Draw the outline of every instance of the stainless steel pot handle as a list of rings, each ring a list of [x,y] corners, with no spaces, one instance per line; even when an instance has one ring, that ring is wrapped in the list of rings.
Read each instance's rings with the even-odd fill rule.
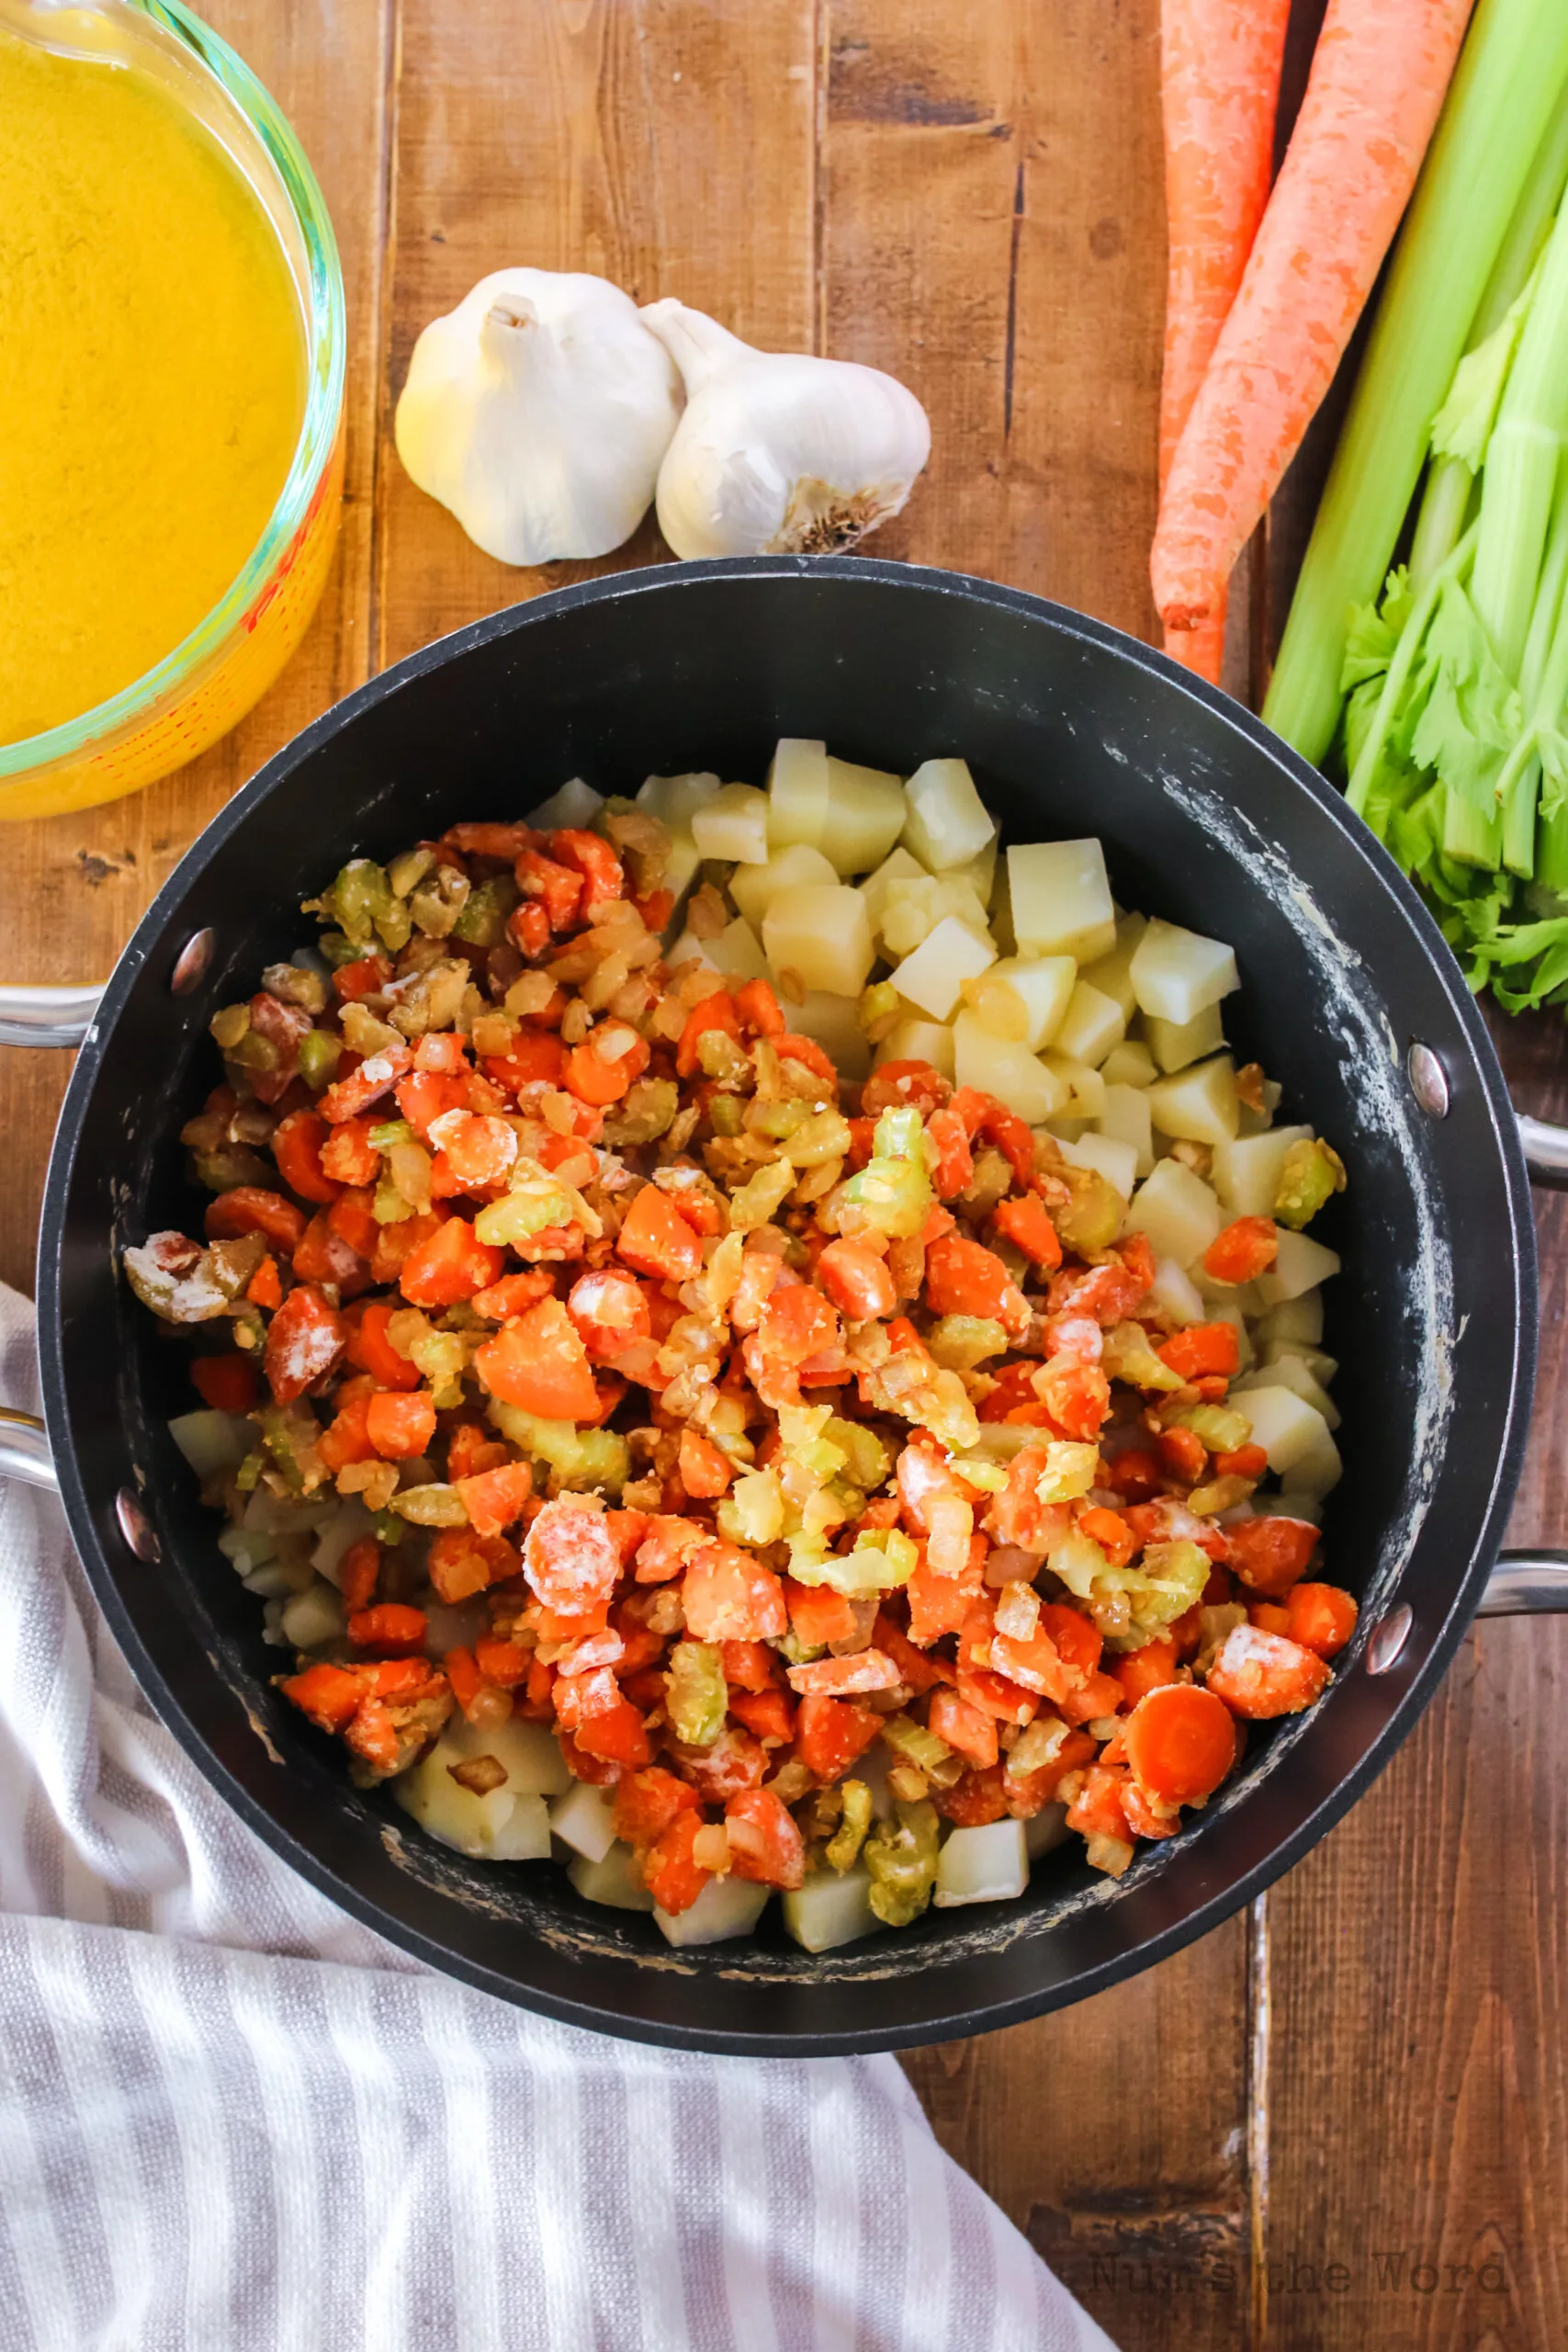
[[[73,1049],[83,1044],[92,1024],[106,982],[81,986],[0,986],[0,1045]]]

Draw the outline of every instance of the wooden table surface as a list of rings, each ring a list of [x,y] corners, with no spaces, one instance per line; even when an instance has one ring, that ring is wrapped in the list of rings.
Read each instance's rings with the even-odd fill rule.
[[[6,978],[56,982],[104,974],[152,892],[221,802],[306,720],[382,665],[462,622],[588,571],[667,559],[651,524],[607,564],[511,572],[487,559],[404,477],[390,443],[391,410],[417,331],[489,270],[513,262],[604,273],[643,300],[673,292],[754,342],[884,364],[915,387],[933,421],[932,466],[875,551],[966,570],[1053,595],[1145,636],[1153,632],[1145,564],[1153,515],[1164,262],[1155,0],[208,0],[207,11],[293,118],[324,186],[342,248],[350,317],[348,504],[337,568],[306,645],[270,695],[226,744],[142,796],[84,816],[11,828]],[[1568,2340],[1568,2129],[1561,2025],[1568,2002],[1568,1624],[1491,1623],[1472,1637],[1415,1737],[1345,1823],[1251,1912],[1141,1979],[1061,2015],[907,2061],[936,2127],[1127,2351],[1550,2352]],[[1568,1209],[1542,1202],[1542,1377],[1514,1541],[1568,1543],[1568,1479],[1550,1439],[1564,1397]],[[9,1137],[0,1273],[30,1290],[33,1235],[65,1057],[0,1052],[0,1129]],[[1536,1111],[1568,1114],[1568,1060],[1560,1020],[1504,1041],[1516,1088]]]

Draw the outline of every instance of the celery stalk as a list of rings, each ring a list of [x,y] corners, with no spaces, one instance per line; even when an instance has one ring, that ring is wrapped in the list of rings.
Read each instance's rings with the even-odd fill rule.
[[[1472,599],[1502,668],[1513,678],[1519,675],[1539,582],[1561,452],[1568,427],[1568,213],[1562,209],[1544,255],[1540,281],[1526,320],[1486,454],[1477,548],[1472,579]]]
[[[1568,464],[1560,467],[1547,548],[1520,672],[1520,695],[1529,719],[1498,779],[1497,792],[1504,814],[1503,862],[1509,871],[1528,880],[1535,875],[1537,815],[1541,773],[1540,747],[1544,731],[1556,724],[1567,682],[1554,686],[1551,662],[1559,639],[1564,586],[1568,582]]]
[[[1348,612],[1377,596],[1416,485],[1432,422],[1455,370],[1568,75],[1568,8],[1562,0],[1481,0],[1400,238],[1298,584],[1264,711],[1265,719],[1314,763],[1326,753],[1337,722]]]
[[[1559,782],[1560,797],[1552,813],[1540,821],[1535,876],[1547,889],[1568,895],[1568,794],[1562,793],[1562,738],[1560,731],[1568,693],[1568,598],[1564,598],[1559,611],[1555,631],[1532,707],[1531,722],[1525,741],[1529,741],[1534,778],[1539,778],[1543,746],[1553,741],[1557,748],[1553,764]],[[1535,794],[1532,785],[1530,798],[1533,811]]]
[[[1445,581],[1464,578],[1474,553],[1479,526],[1473,526],[1431,578],[1413,605],[1387,673],[1374,718],[1347,787],[1348,803],[1359,815],[1366,816],[1368,797],[1393,718],[1406,690],[1425,630],[1435,610]]]

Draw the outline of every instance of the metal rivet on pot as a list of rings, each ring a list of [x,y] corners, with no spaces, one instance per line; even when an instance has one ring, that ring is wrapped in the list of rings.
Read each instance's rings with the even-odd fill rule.
[[[1411,1045],[1407,1058],[1407,1069],[1413,1091],[1421,1108],[1436,1119],[1446,1117],[1451,1104],[1447,1074],[1438,1055],[1423,1042]]]
[[[170,991],[177,996],[193,993],[206,977],[212,961],[216,944],[216,934],[209,926],[196,933],[186,943],[174,964],[169,981]]]
[[[1373,1630],[1369,1640],[1366,1656],[1367,1672],[1372,1675],[1381,1675],[1390,1670],[1402,1654],[1412,1627],[1412,1611],[1408,1604],[1401,1603],[1387,1614]]]
[[[123,1486],[118,1490],[115,1500],[115,1513],[121,1532],[128,1545],[137,1558],[147,1563],[156,1563],[161,1557],[159,1542],[141,1501],[130,1487]]]

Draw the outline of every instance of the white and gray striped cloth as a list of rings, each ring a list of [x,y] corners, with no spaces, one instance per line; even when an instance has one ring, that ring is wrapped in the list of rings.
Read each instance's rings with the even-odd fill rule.
[[[270,1855],[209,1788],[142,1701],[92,1598],[54,1500],[14,1485],[0,1487],[0,2340],[4,2352],[1058,2352],[1114,2350],[993,2203],[940,2150],[895,2060],[753,2061],[666,2053],[538,2019],[429,1972],[348,1918]],[[0,1288],[0,1397],[29,1407],[37,1396],[31,1306]]]

